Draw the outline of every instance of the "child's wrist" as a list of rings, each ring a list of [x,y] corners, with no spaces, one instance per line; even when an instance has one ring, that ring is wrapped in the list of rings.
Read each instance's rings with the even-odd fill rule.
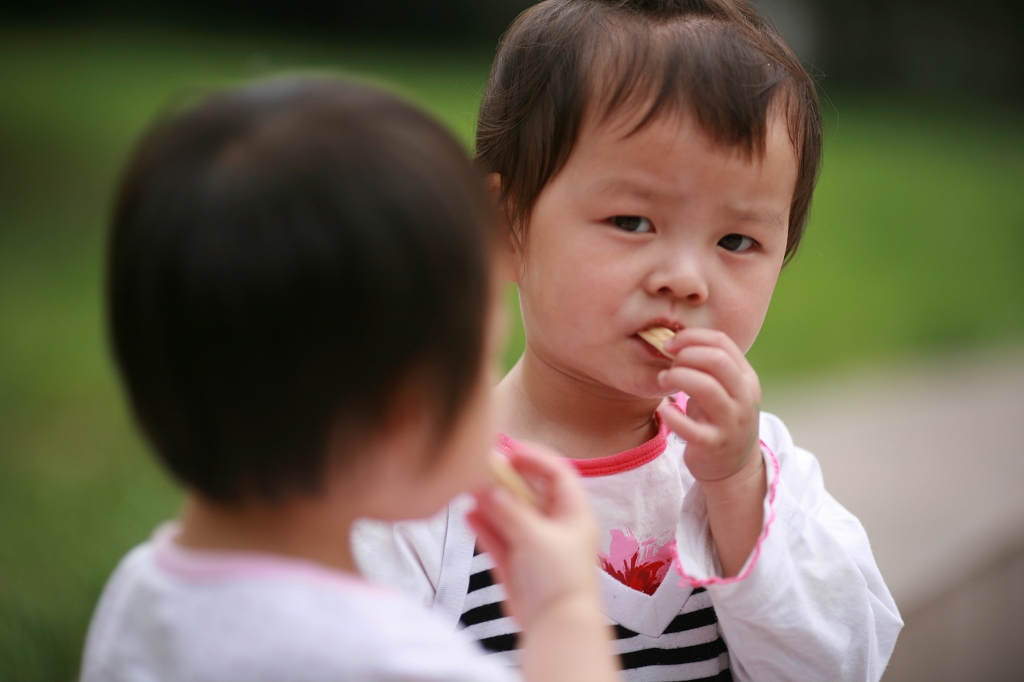
[[[764,460],[760,448],[760,442],[756,442],[752,449],[739,469],[725,478],[711,481],[700,481],[709,507],[731,505],[741,501],[748,500],[755,495],[759,501],[766,492],[766,481]]]
[[[763,507],[768,488],[766,469],[759,447],[757,456],[728,478],[708,483],[702,483],[711,535],[716,546],[723,577],[733,577],[738,575],[754,548],[761,533],[764,520]]]

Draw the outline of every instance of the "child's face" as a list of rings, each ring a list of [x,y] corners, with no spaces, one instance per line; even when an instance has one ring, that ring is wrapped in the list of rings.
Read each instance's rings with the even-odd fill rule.
[[[797,176],[797,158],[782,117],[771,119],[764,157],[747,158],[736,149],[718,147],[686,116],[664,114],[631,136],[637,117],[623,114],[603,124],[585,124],[565,167],[545,186],[532,209],[518,266],[518,279],[528,350],[547,366],[588,383],[606,386],[629,394],[651,398],[664,394],[655,381],[658,372],[670,364],[636,334],[651,326],[712,328],[725,332],[745,352],[751,347],[763,322],[785,256],[789,213]]]

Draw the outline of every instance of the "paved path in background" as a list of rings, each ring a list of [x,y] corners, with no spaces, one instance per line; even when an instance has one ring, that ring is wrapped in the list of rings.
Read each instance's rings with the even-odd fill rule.
[[[935,598],[1006,554],[1024,546],[1024,347],[891,370],[876,370],[823,384],[792,385],[769,390],[763,408],[782,417],[798,443],[818,456],[829,492],[861,519],[869,534],[878,564],[903,614],[908,618]]]

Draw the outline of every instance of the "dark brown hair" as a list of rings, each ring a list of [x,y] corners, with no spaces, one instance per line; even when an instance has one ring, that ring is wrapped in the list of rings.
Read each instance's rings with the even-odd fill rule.
[[[438,438],[446,434],[465,402],[481,368],[494,221],[481,178],[457,141],[435,121],[395,96],[374,88],[328,79],[282,79],[218,94],[156,125],[145,135],[124,172],[115,205],[108,263],[107,300],[112,347],[135,414],[162,461],[180,482],[211,499],[229,503],[249,496],[270,500],[318,491],[324,477],[329,440],[342,428],[348,446],[335,453],[346,462],[358,454],[359,439],[382,427],[397,391],[420,379],[435,408]]]
[[[798,175],[791,208],[786,255],[791,258],[803,235],[821,160],[821,113],[814,84],[799,61],[774,28],[743,0],[547,0],[523,12],[503,35],[480,108],[476,142],[477,161],[482,170],[501,177],[501,202],[516,240],[521,243],[532,206],[548,181],[565,165],[586,116],[604,120],[626,105],[649,106],[637,129],[665,111],[688,112],[717,144],[739,148],[752,157],[764,153],[769,117],[779,111],[785,116],[798,161]]]

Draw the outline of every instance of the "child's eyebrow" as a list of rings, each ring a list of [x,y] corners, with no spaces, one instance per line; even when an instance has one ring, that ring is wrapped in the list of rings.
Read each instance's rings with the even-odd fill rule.
[[[590,188],[591,192],[602,195],[630,195],[644,199],[650,199],[657,196],[658,192],[647,184],[631,180],[620,178],[606,178],[595,182]]]
[[[592,193],[604,196],[632,196],[649,201],[659,196],[658,190],[645,183],[618,177],[597,180],[589,189]],[[728,219],[737,222],[766,224],[773,227],[788,228],[788,210],[777,211],[769,207],[749,206],[724,206],[722,212]]]
[[[783,227],[788,228],[788,211],[778,211],[765,207],[747,207],[727,206],[722,210],[729,218],[738,222],[745,222],[758,223],[776,227]]]

